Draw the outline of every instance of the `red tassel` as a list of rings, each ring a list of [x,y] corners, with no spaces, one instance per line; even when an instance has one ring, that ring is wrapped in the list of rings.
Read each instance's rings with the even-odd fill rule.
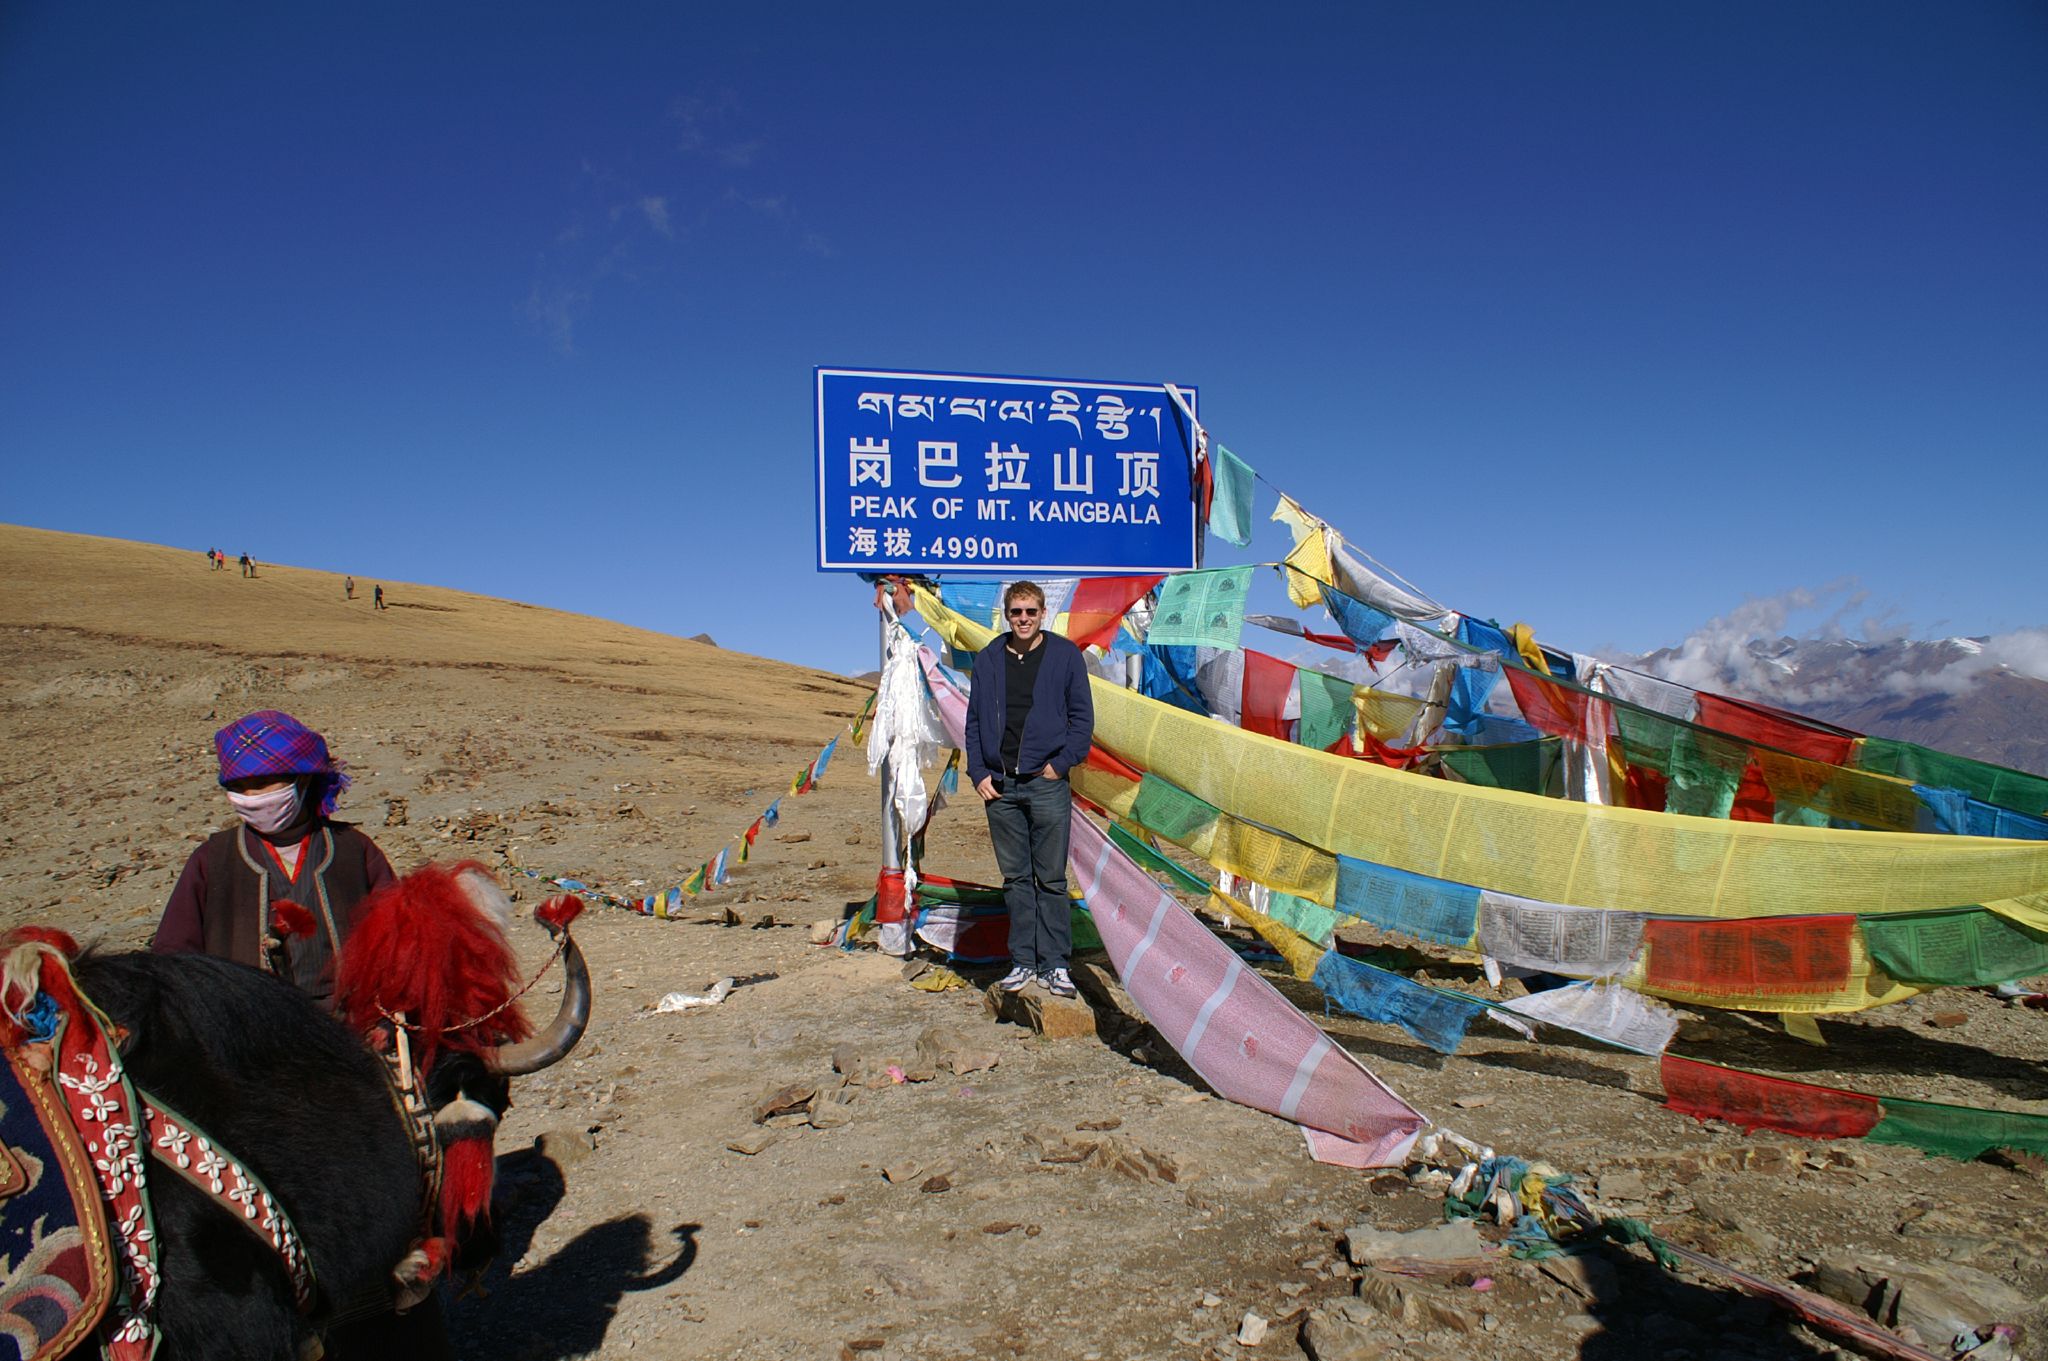
[[[568,926],[586,909],[583,900],[571,894],[561,894],[550,898],[534,911],[536,920],[546,925],[560,929]]]
[[[280,937],[309,937],[313,934],[316,924],[314,917],[306,907],[288,899],[280,899],[271,905],[270,923],[272,931]]]
[[[454,1140],[445,1147],[440,1211],[442,1232],[459,1239],[476,1222],[487,1218],[492,1190],[494,1153],[492,1140],[487,1137]]]

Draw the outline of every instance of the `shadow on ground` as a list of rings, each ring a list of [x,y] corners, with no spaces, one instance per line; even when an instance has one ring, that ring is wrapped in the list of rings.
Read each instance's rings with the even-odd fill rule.
[[[624,1295],[663,1287],[681,1278],[696,1260],[698,1224],[682,1224],[667,1231],[658,1263],[653,1223],[646,1214],[625,1215],[588,1228],[538,1263],[524,1262],[537,1231],[558,1206],[566,1189],[561,1169],[554,1161],[530,1150],[506,1155],[497,1160],[500,1194],[494,1206],[501,1244],[497,1257],[476,1286],[465,1291],[448,1306],[449,1331],[456,1340],[456,1356],[475,1361],[556,1361],[598,1352]]]
[[[1788,1315],[1763,1300],[1670,1273],[1634,1253],[1596,1250],[1598,1258],[1614,1268],[1588,1273],[1596,1296],[1585,1303],[1585,1312],[1601,1325],[1582,1339],[1580,1361],[1640,1361],[1646,1357],[1689,1357],[1707,1361],[1812,1361],[1837,1355],[1835,1347],[1813,1345]]]

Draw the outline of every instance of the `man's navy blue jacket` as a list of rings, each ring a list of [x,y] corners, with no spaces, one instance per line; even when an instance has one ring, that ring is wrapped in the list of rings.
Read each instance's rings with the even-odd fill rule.
[[[1034,683],[1032,705],[1020,738],[1018,770],[1036,774],[1049,763],[1061,777],[1085,759],[1092,738],[1093,713],[1087,668],[1080,649],[1061,635],[1042,632],[1044,654]],[[1005,646],[1012,636],[1007,630],[978,652],[971,671],[972,680],[966,724],[966,762],[970,782],[976,784],[985,776],[1003,777],[1001,749],[1006,723]]]

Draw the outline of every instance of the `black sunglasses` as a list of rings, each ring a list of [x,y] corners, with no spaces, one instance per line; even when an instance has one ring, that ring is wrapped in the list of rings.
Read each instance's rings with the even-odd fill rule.
[[[1037,616],[1041,612],[1039,608],[1029,608],[1019,607],[1017,608],[1010,608],[1007,612],[1010,617],[1030,617]]]

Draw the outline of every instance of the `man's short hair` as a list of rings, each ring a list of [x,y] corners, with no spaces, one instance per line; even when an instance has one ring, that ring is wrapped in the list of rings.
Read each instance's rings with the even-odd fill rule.
[[[1013,598],[1021,595],[1035,599],[1042,609],[1046,600],[1045,594],[1041,587],[1031,581],[1022,579],[1011,582],[1005,589],[1002,604],[1006,612]]]

